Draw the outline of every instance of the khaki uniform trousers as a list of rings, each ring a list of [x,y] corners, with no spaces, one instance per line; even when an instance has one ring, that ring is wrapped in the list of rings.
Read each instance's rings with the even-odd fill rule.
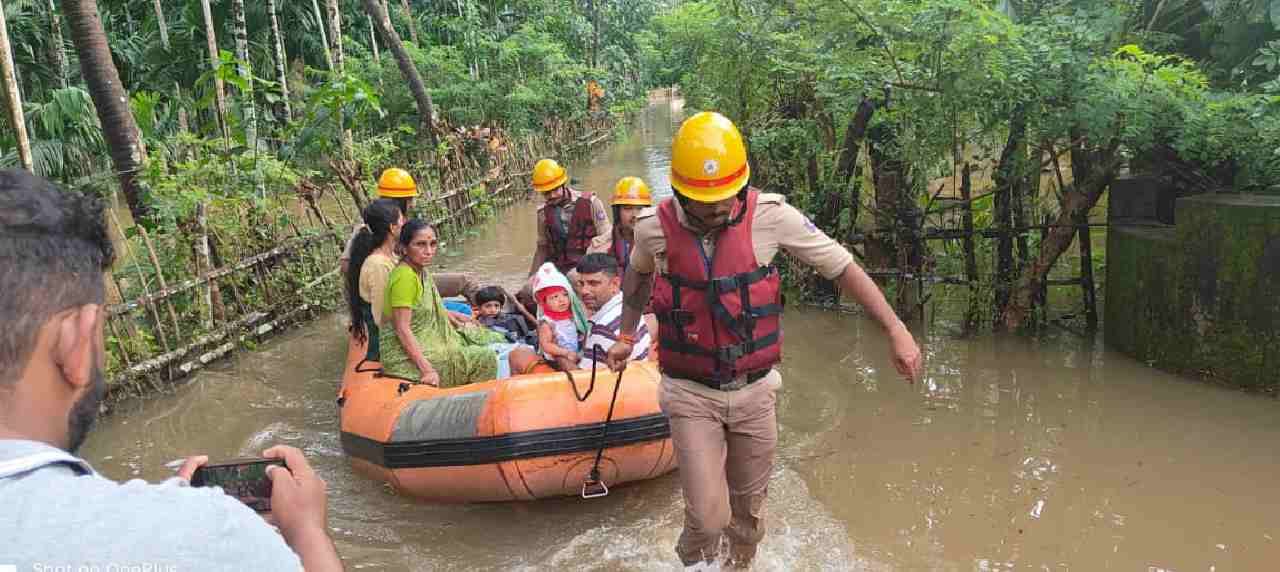
[[[685,524],[675,550],[685,565],[714,560],[718,555],[722,535],[728,535],[731,563],[746,566],[754,556],[757,546],[765,534],[763,511],[777,443],[776,392],[782,381],[776,370],[756,382],[733,391],[719,391],[685,380],[664,378],[659,395],[660,408],[669,418],[685,503]]]

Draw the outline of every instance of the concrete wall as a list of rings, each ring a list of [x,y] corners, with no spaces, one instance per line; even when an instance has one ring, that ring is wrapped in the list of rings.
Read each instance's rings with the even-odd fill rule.
[[[1237,385],[1268,390],[1280,389],[1280,197],[1237,195],[1200,195],[1176,200],[1176,226],[1156,228],[1132,226],[1114,226],[1108,235],[1105,331],[1107,345],[1162,369],[1207,376]]]

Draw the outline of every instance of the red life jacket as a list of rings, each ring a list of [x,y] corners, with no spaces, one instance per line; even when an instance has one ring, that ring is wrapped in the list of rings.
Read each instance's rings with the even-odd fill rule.
[[[624,274],[629,262],[630,254],[632,246],[631,242],[622,237],[621,230],[615,225],[612,234],[612,244],[610,250],[610,254],[617,260],[620,271]]]
[[[713,258],[708,262],[700,239],[678,221],[674,199],[668,199],[659,206],[658,213],[666,241],[667,271],[655,279],[651,306],[659,319],[660,367],[669,376],[696,381],[716,388],[741,376],[763,375],[781,360],[780,316],[782,312],[781,279],[775,267],[759,265],[754,253],[752,227],[759,191],[748,191],[743,221],[720,231]]]
[[[596,234],[596,229],[593,213],[591,193],[582,193],[573,206],[573,213],[567,229],[563,228],[562,220],[559,215],[560,207],[545,206],[543,210],[543,223],[547,232],[549,249],[548,261],[552,262],[560,272],[565,273],[574,268],[590,246]]]

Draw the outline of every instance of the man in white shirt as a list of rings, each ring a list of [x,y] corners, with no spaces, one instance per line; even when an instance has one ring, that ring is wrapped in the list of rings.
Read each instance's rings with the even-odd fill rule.
[[[584,256],[577,265],[577,289],[582,302],[592,314],[590,318],[591,329],[582,348],[582,359],[579,364],[580,369],[591,369],[593,361],[599,361],[603,367],[604,356],[617,340],[620,326],[623,306],[620,270],[615,258],[606,253],[592,253]],[[652,354],[650,330],[656,327],[653,315],[645,315],[642,323],[637,330],[630,359],[635,360],[649,359]],[[599,353],[595,349],[596,345],[600,347]]]
[[[318,572],[343,569],[328,532],[325,484],[295,447],[276,446],[262,455],[285,460],[288,470],[272,466],[267,474],[272,481],[272,514],[279,533],[254,511],[217,488],[190,488],[188,480],[207,457],[191,457],[175,477],[157,486],[136,480],[120,484],[100,476],[75,452],[89,434],[107,388],[104,376],[104,273],[113,260],[113,249],[104,221],[101,200],[61,190],[26,171],[0,170],[0,322],[6,326],[0,333],[0,539],[0,569],[131,570],[280,570]]]

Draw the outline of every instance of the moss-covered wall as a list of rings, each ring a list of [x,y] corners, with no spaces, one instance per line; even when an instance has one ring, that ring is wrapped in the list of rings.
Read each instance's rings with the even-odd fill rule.
[[[1204,195],[1179,199],[1176,208],[1176,228],[1114,227],[1108,235],[1108,250],[1105,330],[1107,345],[1162,369],[1199,374],[1238,385],[1269,390],[1280,389],[1280,198],[1242,195]]]

